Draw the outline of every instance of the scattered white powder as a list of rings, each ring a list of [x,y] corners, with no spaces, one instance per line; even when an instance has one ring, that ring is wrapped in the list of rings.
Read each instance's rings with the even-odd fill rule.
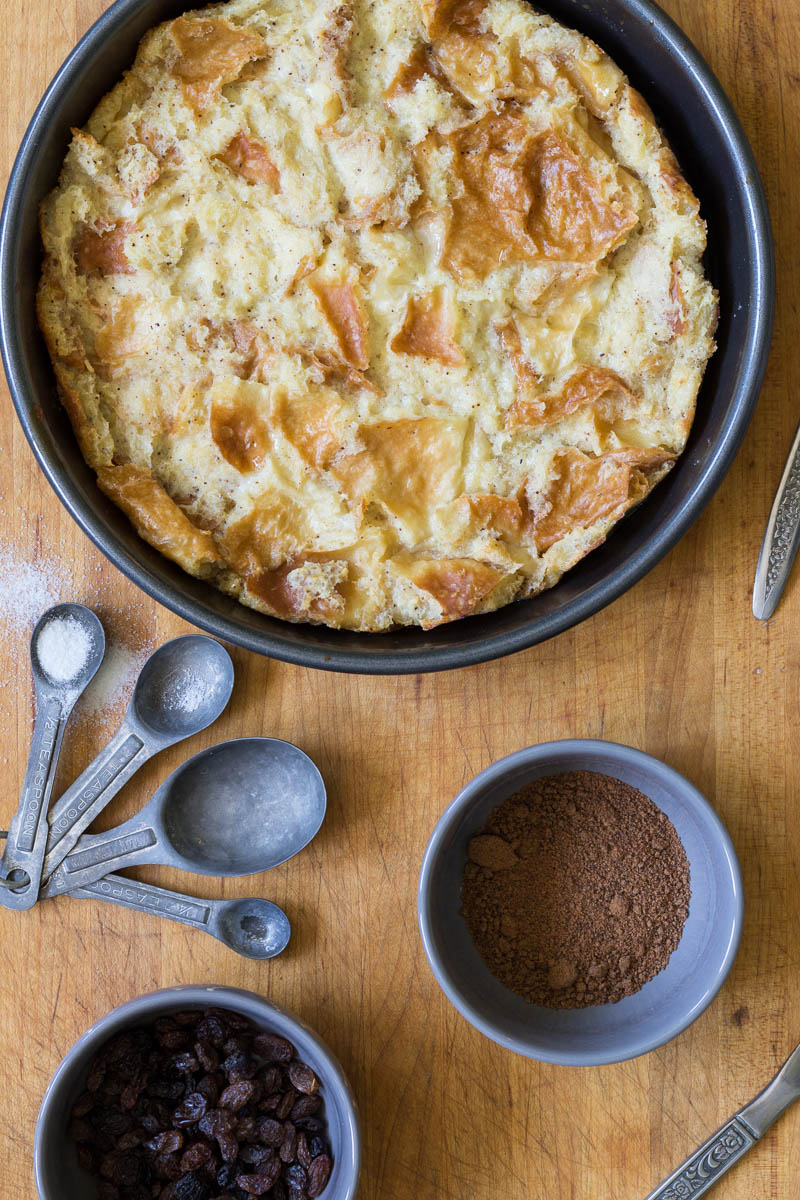
[[[121,604],[119,590],[104,574],[101,558],[89,559],[83,564],[83,585],[77,588],[70,563],[38,548],[29,559],[21,548],[0,539],[0,613],[7,643],[18,643],[19,673],[10,673],[0,680],[0,696],[4,697],[1,715],[8,721],[16,707],[10,708],[14,687],[24,679],[28,657],[28,638],[42,613],[59,602],[79,601],[96,611],[105,628],[107,644],[106,653],[102,666],[79,701],[72,718],[73,723],[89,722],[101,725],[118,719],[131,694],[136,677],[154,647],[152,636],[142,636],[141,624],[149,603],[144,596]]]
[[[86,691],[79,701],[75,711],[75,719],[104,719],[120,706],[123,699],[127,702],[138,674],[151,651],[150,646],[135,650],[123,642],[117,641],[107,645],[106,653],[102,664]]]
[[[39,632],[35,644],[35,651],[40,667],[51,680],[57,683],[63,683],[76,679],[83,671],[93,645],[93,639],[81,622],[73,617],[59,616],[49,620]]]
[[[161,702],[162,706],[167,710],[180,711],[188,714],[194,712],[204,704],[208,697],[211,687],[209,680],[187,668],[186,670],[175,673],[165,681]]]

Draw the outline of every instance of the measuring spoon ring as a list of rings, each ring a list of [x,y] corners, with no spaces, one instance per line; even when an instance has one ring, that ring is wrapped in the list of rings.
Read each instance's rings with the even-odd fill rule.
[[[84,834],[39,893],[44,899],[93,883],[111,871],[145,863],[175,866],[201,874],[231,876],[259,873],[280,864],[300,851],[319,831],[326,809],[326,794],[322,777],[312,760],[295,745],[276,739],[256,737],[231,740],[205,749],[183,764],[162,784],[140,813],[105,834]]]
[[[120,728],[109,743],[55,803],[49,817],[49,832],[42,878],[48,879],[77,842],[82,833],[143,764],[160,751],[206,728],[219,717],[227,704],[233,688],[234,672],[230,657],[222,644],[202,635],[187,635],[167,642],[150,655],[137,678],[132,697]]]
[[[210,934],[236,953],[251,959],[268,959],[280,954],[289,942],[291,931],[289,920],[281,908],[263,898],[251,897],[222,900],[206,900],[110,874],[95,882],[73,891],[68,894],[80,898],[105,900],[130,909],[159,915]]]
[[[76,702],[100,666],[105,650],[105,637],[101,623],[92,611],[80,604],[66,603],[52,607],[41,616],[33,631],[30,648],[37,712],[27,767],[17,811],[11,822],[0,866],[0,905],[20,910],[30,909],[38,898],[48,832],[47,811],[65,727]],[[83,648],[83,659],[71,677],[62,678],[63,670],[69,670],[69,660],[51,663],[58,673],[58,677],[47,673],[40,654],[42,639],[55,621],[63,622],[66,634],[79,637],[78,646]],[[50,663],[50,656],[45,652],[44,663]]]

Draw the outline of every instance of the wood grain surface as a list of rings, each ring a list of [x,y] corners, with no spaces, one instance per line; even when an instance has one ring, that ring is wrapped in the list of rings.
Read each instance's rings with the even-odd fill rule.
[[[800,281],[800,0],[669,0],[665,5],[709,60],[738,109],[763,173],[775,228],[779,277],[778,317],[767,381],[746,442],[715,500],[682,543],[642,582],[605,611],[560,638],[504,661],[436,676],[375,679],[302,670],[233,650],[238,681],[230,709],[212,730],[150,762],[103,816],[108,825],[132,813],[188,754],[221,738],[264,733],[293,740],[317,760],[329,787],[329,818],[310,850],[267,876],[222,882],[150,868],[142,877],[209,896],[264,894],[287,908],[296,932],[288,952],[271,964],[246,963],[203,934],[108,905],[64,897],[19,915],[0,910],[0,1195],[33,1199],[32,1147],[35,1118],[47,1081],[74,1039],[111,1007],[151,989],[183,982],[224,983],[251,988],[296,1011],[328,1040],[348,1071],[360,1104],[365,1142],[362,1200],[638,1200],[765,1083],[800,1037],[800,568],[774,620],[759,626],[749,608],[760,539],[798,415],[800,360],[796,328]],[[568,736],[600,736],[640,747],[684,772],[714,803],[731,831],[744,870],[747,912],[740,954],[722,994],[689,1030],[661,1050],[622,1065],[586,1070],[531,1064],[484,1039],[447,1004],[428,968],[418,936],[414,895],[422,852],[437,817],[462,784],[496,758],[533,742]],[[0,455],[0,767],[4,788],[0,825],[11,819],[23,774],[33,719],[26,616],[37,589],[90,604],[102,617],[121,663],[189,627],[140,593],[101,557],[61,507],[34,463],[3,385]],[[103,0],[0,0],[1,155],[2,185],[25,126],[51,75],[104,5]],[[800,1197],[800,1112],[797,1105],[717,1188],[719,1200]],[[95,715],[84,710],[67,735],[59,780],[68,783],[114,729],[125,703]]]

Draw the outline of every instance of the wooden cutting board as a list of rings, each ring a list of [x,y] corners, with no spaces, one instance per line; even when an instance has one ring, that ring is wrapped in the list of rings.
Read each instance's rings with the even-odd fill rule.
[[[668,0],[666,6],[709,60],[739,110],[762,171],[774,220],[779,275],[778,318],[766,386],[747,440],[717,497],[687,537],[645,580],[601,614],[554,641],[504,661],[436,676],[376,679],[310,672],[233,650],[238,682],[230,710],[214,729],[150,763],[103,816],[108,825],[130,814],[185,756],[221,738],[265,733],[296,741],[317,761],[329,786],[329,820],[309,851],[266,877],[222,882],[149,868],[141,876],[215,897],[264,893],[285,907],[296,929],[290,950],[272,964],[246,963],[200,933],[107,905],[63,898],[21,915],[0,911],[0,1190],[5,1197],[33,1198],[32,1145],[36,1112],[49,1077],[77,1036],[111,1007],[149,989],[185,982],[224,983],[254,989],[297,1012],[328,1040],[345,1065],[360,1102],[365,1139],[363,1200],[638,1200],[765,1082],[800,1037],[800,686],[800,569],[772,623],[759,626],[750,615],[750,592],[760,539],[800,408],[797,308],[800,297],[800,0]],[[421,854],[438,815],[465,781],[496,758],[533,742],[567,736],[599,736],[639,746],[681,770],[716,804],[733,836],[744,870],[747,912],[741,949],[729,981],[709,1010],[675,1042],[636,1061],[590,1071],[528,1063],[484,1039],[447,1004],[427,967],[416,928],[415,891]],[[60,780],[73,778],[113,729],[126,701],[124,684],[148,647],[189,629],[109,567],[67,515],[38,471],[3,390],[0,432],[0,770],[5,792],[0,824],[8,824],[22,780],[33,716],[27,645],[29,615],[58,597],[82,600],[97,609],[116,647],[117,693],[98,714],[85,713],[67,736]],[[0,143],[2,185],[31,112],[55,69],[105,5],[102,0],[0,0],[0,77],[5,84]],[[719,1200],[800,1197],[800,1105],[717,1188]]]

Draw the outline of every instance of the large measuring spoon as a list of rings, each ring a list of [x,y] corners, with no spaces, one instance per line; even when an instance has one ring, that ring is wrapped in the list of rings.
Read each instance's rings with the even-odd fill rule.
[[[81,775],[54,804],[49,817],[49,832],[42,878],[47,879],[74,846],[82,833],[140,767],[158,752],[206,728],[220,716],[231,695],[234,677],[233,664],[222,644],[202,635],[188,635],[165,643],[147,659],[138,677],[130,703],[118,732]]]
[[[27,767],[17,812],[12,820],[0,866],[0,905],[21,910],[31,908],[37,901],[48,834],[47,810],[65,727],[76,702],[99,668],[105,649],[105,637],[101,622],[91,610],[79,604],[67,603],[50,608],[38,621],[31,637],[31,657],[37,712]]]
[[[69,894],[80,898],[105,900],[135,910],[159,915],[210,934],[236,953],[251,959],[268,959],[280,954],[289,942],[291,932],[289,920],[283,910],[266,899],[252,897],[223,900],[206,900],[109,874],[96,882],[75,890]]]
[[[319,830],[326,810],[326,789],[316,765],[298,747],[281,740],[257,737],[226,741],[201,752],[179,767],[161,786],[140,813],[114,829],[100,834],[84,834],[39,893],[42,899],[87,886],[113,870],[146,863],[171,865],[202,874],[232,876],[259,873],[282,863],[302,849]]]

